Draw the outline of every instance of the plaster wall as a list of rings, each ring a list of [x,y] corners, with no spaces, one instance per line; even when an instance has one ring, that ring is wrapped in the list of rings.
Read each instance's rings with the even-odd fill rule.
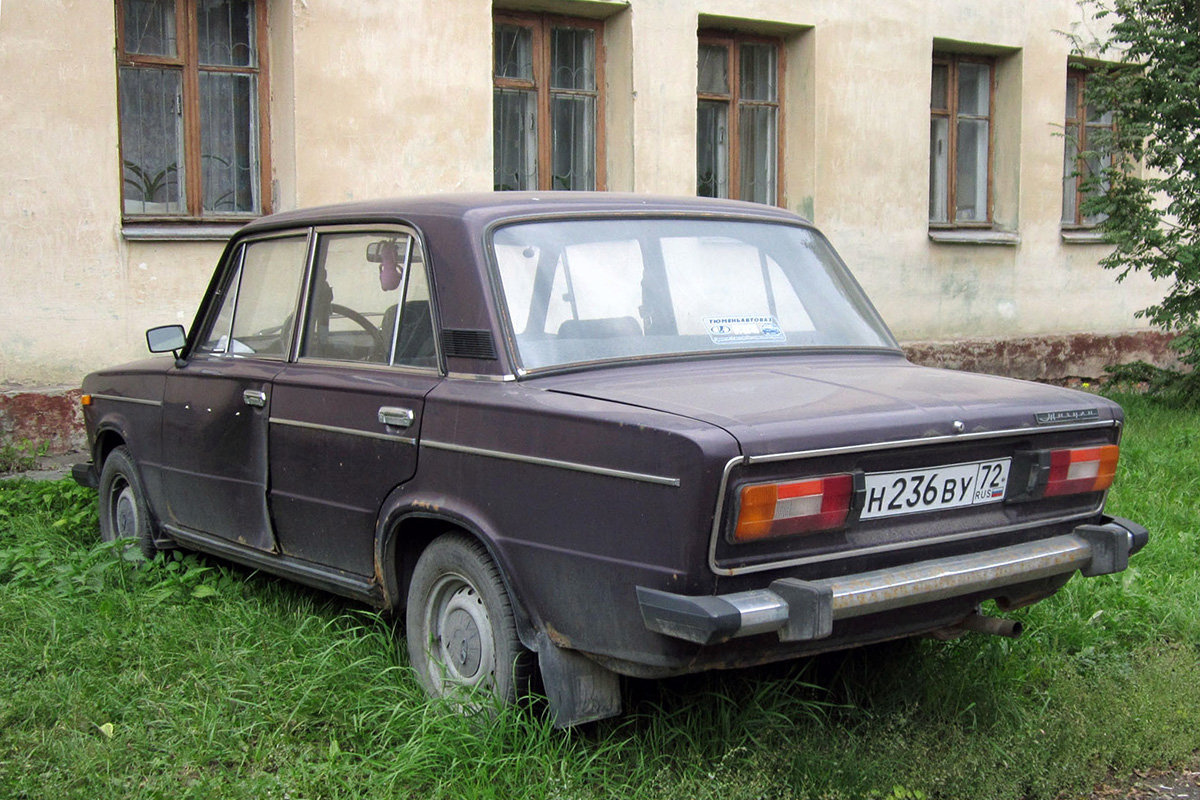
[[[729,28],[781,37],[787,66],[784,91],[784,203],[823,227],[902,340],[1122,332],[1140,327],[1132,313],[1159,298],[1159,289],[1138,275],[1122,284],[1096,267],[1103,245],[1063,243],[1059,226],[1063,143],[1060,135],[1070,41],[1058,31],[1104,34],[1071,0],[897,0],[847,3],[842,0],[499,0],[495,6],[599,18],[605,23],[605,110],[608,189],[687,195],[695,191],[696,32],[699,27]],[[143,355],[145,327],[174,322],[188,324],[222,248],[222,241],[141,241],[122,231],[113,4],[96,0],[4,0],[0,37],[0,292],[0,385],[76,384],[87,370]],[[362,2],[351,0],[269,0],[272,189],[275,209],[390,195],[490,189],[492,181],[491,1],[485,0]],[[998,66],[995,135],[996,220],[1014,239],[1005,246],[932,242],[927,224],[930,60],[935,48],[994,54]]]

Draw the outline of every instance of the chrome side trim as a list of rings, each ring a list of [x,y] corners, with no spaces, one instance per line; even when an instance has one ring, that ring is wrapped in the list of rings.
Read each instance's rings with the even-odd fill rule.
[[[460,380],[467,380],[491,382],[511,382],[517,380],[517,377],[511,373],[506,373],[495,375],[476,373],[448,372],[447,377]]]
[[[831,448],[756,456],[746,456],[743,461],[749,465],[836,455],[863,453],[891,449],[1001,438],[1018,435],[1039,434],[1068,430],[1081,430],[1110,427],[1119,427],[1115,420],[1107,420],[1094,423],[1011,429],[1003,430],[927,437],[918,439],[900,440]]]
[[[421,443],[424,447],[451,452],[466,454],[581,472],[678,488],[680,484],[680,479],[601,467],[575,462],[571,462],[454,444],[424,439]]]
[[[334,426],[325,425],[281,418],[271,417],[269,423],[285,426],[331,433],[341,434],[413,445],[417,444],[416,437],[405,437],[382,433],[378,433]]]
[[[157,407],[162,407],[163,401],[112,395],[94,393],[90,396],[94,399],[101,399],[105,400]]]

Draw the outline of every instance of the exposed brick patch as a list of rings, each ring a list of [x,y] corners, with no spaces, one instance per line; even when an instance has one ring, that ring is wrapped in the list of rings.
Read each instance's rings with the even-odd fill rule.
[[[9,389],[0,393],[0,442],[15,443],[27,440],[37,445],[46,442],[52,455],[87,449],[79,400],[81,392],[79,388]]]
[[[939,342],[910,342],[903,345],[910,360],[924,365],[1058,383],[1074,378],[1094,379],[1103,377],[1105,365],[1141,360],[1162,366],[1178,364],[1174,352],[1168,347],[1173,335],[1155,331],[1140,331],[1118,334],[1077,334],[999,339],[976,339]]]

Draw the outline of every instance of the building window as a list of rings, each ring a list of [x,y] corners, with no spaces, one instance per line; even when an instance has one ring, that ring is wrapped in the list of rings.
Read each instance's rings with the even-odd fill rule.
[[[1086,187],[1087,179],[1101,176],[1104,170],[1111,165],[1111,156],[1098,152],[1101,146],[1111,141],[1115,131],[1115,117],[1111,111],[1102,111],[1094,105],[1087,105],[1085,98],[1085,89],[1089,75],[1083,70],[1068,70],[1065,115],[1064,175],[1062,220],[1063,226],[1092,226],[1103,220],[1105,215],[1084,216],[1081,204],[1090,196],[1095,196],[1107,190],[1105,185]]]
[[[213,218],[254,216],[270,210],[265,192],[268,168],[265,105],[267,96],[265,47],[266,39],[266,0],[117,0],[117,43],[123,206],[125,217]]]
[[[990,59],[936,55],[933,60],[931,100],[929,221],[936,225],[989,225],[992,219],[992,137],[994,97],[994,63]]]
[[[780,160],[781,86],[783,63],[778,42],[736,35],[706,34],[699,39],[697,129],[697,194],[701,196],[731,198],[769,204],[781,204],[778,170]]]
[[[548,15],[495,14],[494,21],[494,186],[495,190],[595,190],[604,188],[603,160],[602,23]]]

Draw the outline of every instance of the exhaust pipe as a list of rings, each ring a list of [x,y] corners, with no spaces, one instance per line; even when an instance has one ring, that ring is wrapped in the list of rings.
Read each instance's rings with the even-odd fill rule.
[[[956,627],[966,630],[1015,639],[1020,637],[1023,631],[1023,626],[1019,621],[985,616],[978,613],[972,613],[959,623]]]

